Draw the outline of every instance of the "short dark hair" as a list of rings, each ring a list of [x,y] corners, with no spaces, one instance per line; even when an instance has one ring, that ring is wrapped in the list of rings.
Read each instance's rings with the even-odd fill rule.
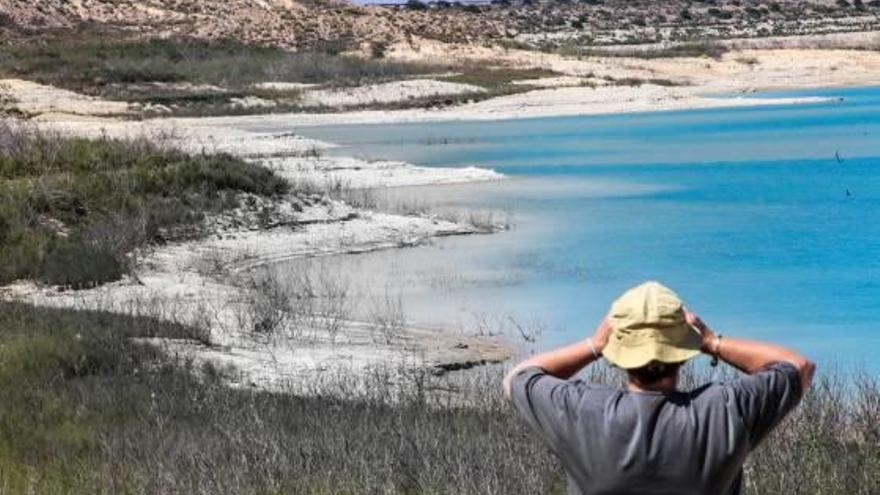
[[[682,363],[668,363],[657,361],[652,361],[644,366],[639,368],[627,370],[628,374],[639,384],[650,385],[675,375],[678,371]]]

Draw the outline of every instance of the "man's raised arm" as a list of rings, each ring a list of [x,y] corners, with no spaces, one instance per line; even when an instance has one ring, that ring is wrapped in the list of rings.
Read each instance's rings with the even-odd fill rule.
[[[587,339],[561,348],[536,355],[515,366],[504,378],[503,387],[505,397],[510,398],[510,385],[513,378],[517,373],[526,368],[533,367],[540,368],[549,375],[563,379],[567,379],[589,364],[599,359],[604,348],[608,341],[612,328],[609,320],[606,316],[598,326],[593,336]]]
[[[727,337],[720,338],[695,314],[687,311],[686,315],[687,321],[701,332],[703,339],[702,351],[713,356],[749,374],[753,374],[776,362],[786,362],[792,364],[798,371],[803,391],[810,387],[815,370],[815,364],[809,359],[793,350],[773,344],[749,340]]]

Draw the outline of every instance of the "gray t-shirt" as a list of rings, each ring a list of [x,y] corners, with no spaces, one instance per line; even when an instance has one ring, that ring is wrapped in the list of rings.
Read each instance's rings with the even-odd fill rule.
[[[568,476],[569,494],[664,494],[740,494],[742,482],[742,466],[747,456],[799,401],[802,394],[799,375],[795,367],[788,363],[776,363],[755,374],[727,382],[708,384],[690,392],[631,392],[608,386],[558,379],[535,367],[527,368],[516,374],[511,383],[511,400],[520,415],[543,437],[560,460]]]

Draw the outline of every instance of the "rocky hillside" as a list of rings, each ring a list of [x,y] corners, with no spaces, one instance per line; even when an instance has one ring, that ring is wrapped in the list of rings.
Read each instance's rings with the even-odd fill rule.
[[[497,0],[491,5],[463,5],[442,1],[428,5],[415,0],[401,7],[358,6],[339,0],[0,0],[0,27],[7,35],[26,30],[68,28],[84,24],[104,26],[161,36],[186,35],[206,39],[234,38],[238,41],[328,51],[356,48],[379,51],[387,44],[413,37],[460,42],[495,40],[534,46],[572,42],[582,45],[607,45],[725,38],[874,30],[880,23],[880,0],[700,0],[673,0],[658,2],[647,0]]]
[[[526,0],[505,12],[490,8],[484,9],[490,18],[505,18],[505,31],[519,34],[518,41],[536,44],[555,43],[566,40],[574,40],[583,45],[605,45],[668,42],[688,42],[711,39],[744,38],[876,30],[880,24],[880,0],[780,0],[776,1],[754,0],[678,0],[659,2],[652,0],[592,0],[570,1],[566,0],[535,2]]]
[[[288,0],[0,0],[0,24],[9,31],[20,29],[68,28],[84,23],[103,25],[156,35],[185,35],[208,39],[232,38],[242,41],[300,48],[350,48],[352,44],[364,42],[379,43],[395,41],[413,35],[443,40],[467,41],[479,37],[497,37],[506,35],[501,21],[484,16],[475,16],[463,10],[425,11],[376,7],[359,7],[343,2],[309,4]]]

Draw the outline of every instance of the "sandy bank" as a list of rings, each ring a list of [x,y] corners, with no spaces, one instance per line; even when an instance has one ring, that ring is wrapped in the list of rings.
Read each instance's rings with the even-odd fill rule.
[[[55,112],[74,115],[101,116],[123,115],[129,113],[130,105],[125,102],[109,101],[46,85],[19,79],[1,79],[0,84],[0,106],[9,106],[26,115],[36,115]]]
[[[436,329],[414,328],[404,325],[390,329],[376,322],[352,320],[352,313],[317,304],[308,314],[281,305],[267,305],[277,287],[265,287],[265,281],[290,275],[282,273],[264,279],[253,276],[253,269],[296,258],[414,246],[438,236],[472,234],[476,229],[443,220],[357,211],[342,203],[323,201],[295,214],[298,223],[267,230],[230,229],[213,238],[175,244],[144,253],[134,276],[90,290],[65,291],[22,282],[3,288],[3,296],[46,306],[92,309],[152,316],[210,330],[210,344],[188,341],[156,341],[171,352],[187,354],[197,363],[209,361],[221,368],[233,367],[234,384],[284,390],[319,372],[362,373],[372,368],[389,368],[400,362],[401,369],[426,368],[437,373],[505,360],[510,354],[510,348],[498,341],[455,334]],[[324,284],[347,284],[331,276],[307,290],[320,291]],[[269,315],[278,316],[278,325],[268,330],[264,323]],[[351,301],[335,301],[341,304],[356,304],[357,291],[352,290]]]
[[[422,122],[507,120],[512,119],[564,116],[611,114],[677,110],[818,103],[830,98],[811,97],[761,98],[744,96],[724,97],[710,97],[693,94],[694,90],[689,88],[673,88],[651,85],[644,85],[639,87],[564,87],[531,91],[438,110],[415,109],[391,111],[363,111],[332,113],[303,113],[256,116],[213,117],[205,119],[205,123],[217,126],[253,125],[296,126],[374,124]]]
[[[347,157],[276,157],[262,159],[260,162],[272,169],[281,176],[292,181],[308,181],[324,187],[333,187],[339,185],[344,187],[363,188],[399,187],[418,185],[436,185],[475,182],[502,179],[502,175],[492,170],[473,166],[453,168],[415,166],[405,162],[395,161],[370,161]]]
[[[427,79],[414,79],[348,88],[338,88],[306,91],[301,102],[306,107],[327,107],[334,108],[403,102],[410,100],[431,97],[438,97],[485,92],[482,87],[472,85]]]
[[[227,369],[235,385],[291,390],[293,385],[325,371],[360,374],[377,367],[397,369],[403,374],[416,369],[437,373],[505,360],[511,349],[501,341],[406,325],[405,315],[397,315],[393,326],[381,315],[365,319],[362,305],[376,302],[363,300],[360,289],[348,286],[369,281],[348,281],[342,273],[307,282],[317,286],[287,287],[290,283],[305,283],[292,274],[274,271],[275,264],[298,258],[320,259],[324,256],[417,246],[437,237],[491,232],[492,225],[474,226],[424,215],[409,216],[363,210],[312,192],[322,187],[365,188],[442,184],[501,179],[500,173],[475,167],[451,168],[421,167],[398,161],[366,161],[353,158],[324,156],[322,151],[334,145],[285,132],[258,132],[245,126],[223,125],[197,119],[160,119],[137,122],[47,112],[34,120],[41,128],[72,136],[127,138],[146,137],[163,145],[195,152],[225,152],[265,165],[293,183],[297,193],[279,202],[264,205],[257,197],[242,198],[240,207],[205,220],[209,238],[163,246],[137,253],[138,264],[131,277],[90,290],[68,291],[24,282],[1,288],[3,296],[46,306],[95,309],[156,317],[207,330],[206,342],[158,341],[169,352],[189,356],[195,363],[208,362]]]

